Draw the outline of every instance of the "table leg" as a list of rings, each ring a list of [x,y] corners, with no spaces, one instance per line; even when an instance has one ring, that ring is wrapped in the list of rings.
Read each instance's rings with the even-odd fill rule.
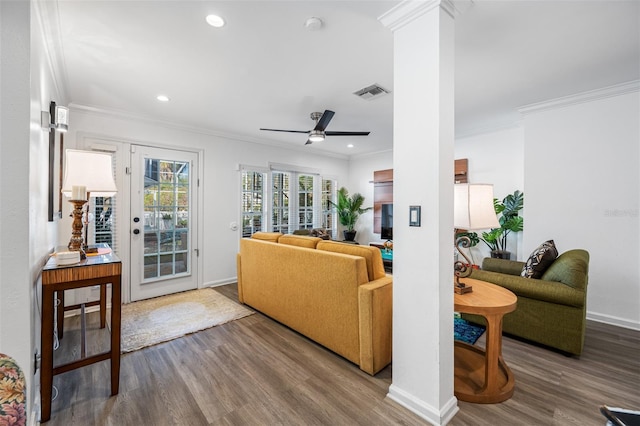
[[[41,345],[41,382],[40,386],[41,400],[41,416],[40,421],[45,422],[50,419],[51,411],[52,384],[53,376],[53,336],[54,326],[53,322],[54,314],[54,290],[49,286],[42,285],[42,292]]]
[[[111,395],[116,395],[119,391],[120,354],[121,326],[121,276],[116,276],[111,284],[112,292],[111,336]]]
[[[63,290],[56,291],[57,305],[56,313],[57,313],[56,319],[57,325],[57,335],[59,339],[63,338],[64,329],[63,324],[64,326],[64,317],[65,295],[65,291]]]
[[[485,382],[483,392],[489,394],[495,394],[499,392],[499,385],[498,381],[499,373],[499,359],[501,355],[502,341],[502,315],[485,315],[487,322],[486,352],[485,375]]]
[[[105,328],[106,324],[106,284],[102,284],[101,286],[100,284],[100,329]]]

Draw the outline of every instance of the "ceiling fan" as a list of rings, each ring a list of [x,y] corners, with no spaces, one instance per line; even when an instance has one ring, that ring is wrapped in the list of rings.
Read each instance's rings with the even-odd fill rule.
[[[339,131],[327,131],[325,130],[335,113],[335,111],[325,110],[324,113],[316,112],[312,112],[310,115],[311,119],[315,121],[316,125],[313,130],[304,131],[261,128],[259,130],[268,131],[300,133],[305,133],[310,134],[305,145],[311,144],[315,142],[323,142],[326,136],[367,136],[371,132]]]

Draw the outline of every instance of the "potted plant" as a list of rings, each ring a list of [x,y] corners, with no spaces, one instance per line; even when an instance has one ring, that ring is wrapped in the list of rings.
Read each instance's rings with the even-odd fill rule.
[[[501,201],[494,199],[494,208],[497,215],[502,215],[497,218],[501,227],[492,229],[491,231],[482,233],[482,241],[491,249],[491,257],[495,258],[510,259],[511,254],[507,249],[507,238],[511,232],[516,233],[523,230],[523,218],[519,216],[519,212],[523,207],[524,194],[517,189],[513,194],[509,194]]]
[[[360,215],[372,209],[372,207],[363,208],[364,198],[360,193],[355,193],[350,197],[347,190],[345,187],[341,187],[338,191],[337,196],[337,203],[330,201],[331,205],[335,207],[340,224],[346,228],[343,232],[346,241],[354,241],[356,233],[355,229],[355,225]]]

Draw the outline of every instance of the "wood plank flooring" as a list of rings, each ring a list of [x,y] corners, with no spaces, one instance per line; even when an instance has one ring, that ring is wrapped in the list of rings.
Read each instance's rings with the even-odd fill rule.
[[[109,363],[103,362],[55,376],[54,383],[60,393],[52,405],[52,418],[46,425],[136,425],[427,425],[426,421],[385,397],[391,382],[392,365],[372,378],[356,366],[283,326],[258,313],[248,317],[122,356],[120,394],[110,398]],[[503,356],[517,378],[514,397],[504,403],[484,405],[459,402],[460,410],[449,424],[454,426],[561,425],[602,426],[606,422],[597,409],[601,404],[636,409],[640,409],[640,332],[588,322],[584,354],[579,358],[571,358],[555,352],[507,337],[503,339]],[[65,320],[65,336],[55,356],[57,364],[77,356],[79,319],[75,317]],[[89,353],[104,350],[108,345],[108,333],[98,329],[98,314],[89,314]],[[234,284],[216,288],[232,299],[237,301],[237,290]]]

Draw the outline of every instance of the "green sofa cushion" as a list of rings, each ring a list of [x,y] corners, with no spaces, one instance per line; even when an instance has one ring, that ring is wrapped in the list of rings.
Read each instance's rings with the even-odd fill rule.
[[[547,270],[541,278],[542,280],[557,281],[579,290],[585,291],[588,283],[588,273],[589,253],[584,250],[575,249],[566,252],[559,256],[556,260]]]

